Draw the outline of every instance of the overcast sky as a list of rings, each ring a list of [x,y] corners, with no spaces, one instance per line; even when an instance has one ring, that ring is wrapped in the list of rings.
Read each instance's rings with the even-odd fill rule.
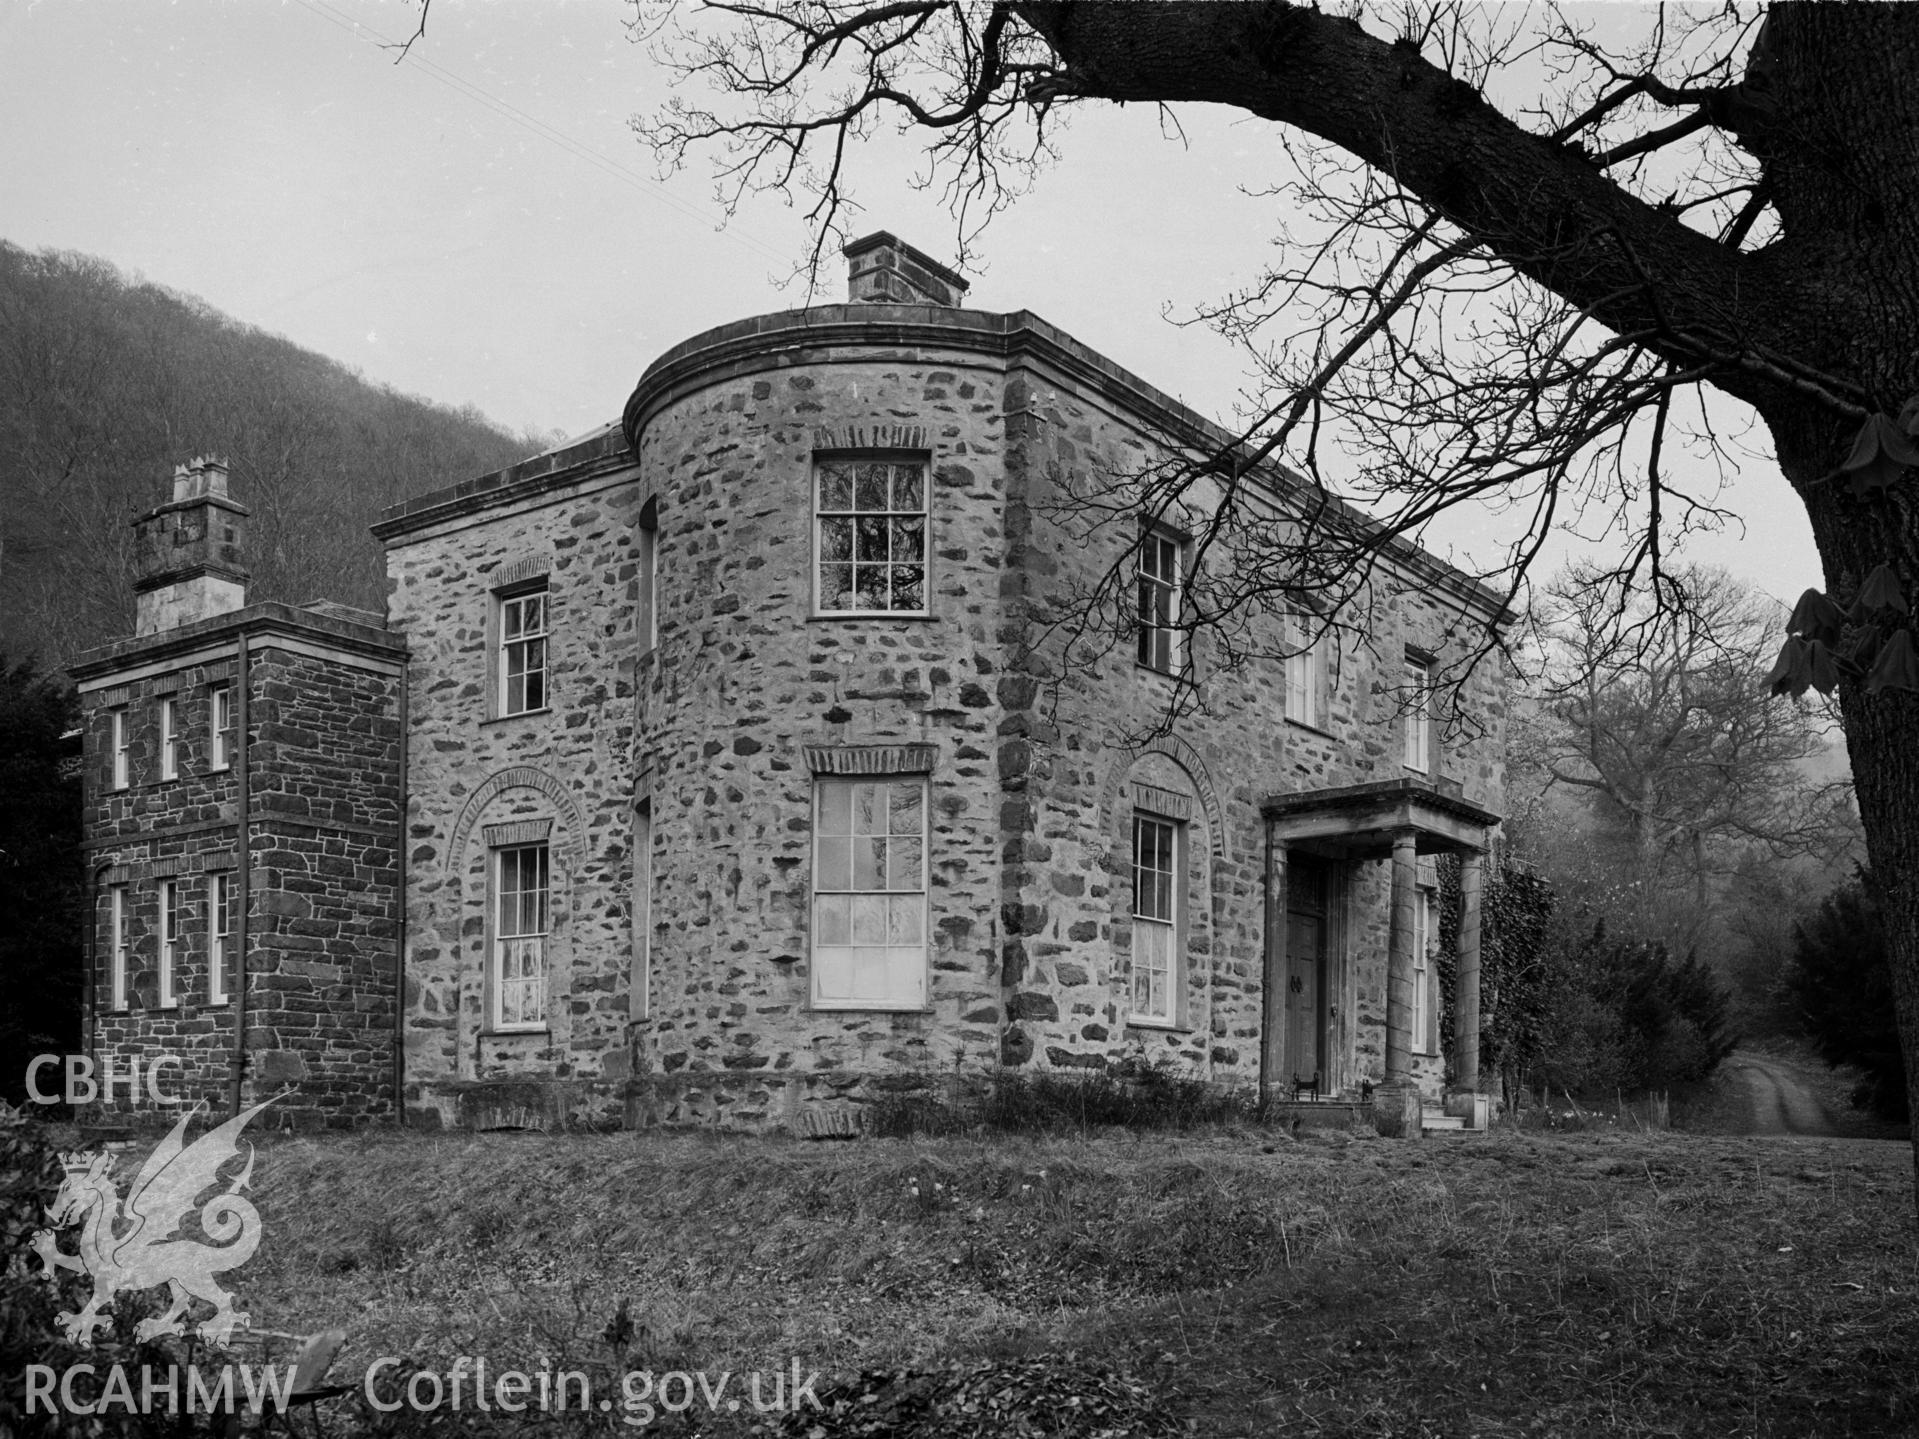
[[[472,405],[506,426],[577,434],[615,418],[645,364],[677,340],[732,319],[804,303],[804,289],[778,286],[806,247],[797,213],[772,196],[752,203],[725,229],[703,172],[661,182],[628,121],[666,95],[664,78],[629,39],[620,0],[436,1],[427,35],[401,63],[379,43],[408,34],[415,9],[345,0],[0,0],[0,237],[22,246],[82,250],[359,369],[371,379],[450,405]],[[1082,112],[1063,139],[1063,161],[985,235],[968,302],[987,310],[1031,309],[1205,413],[1228,419],[1247,379],[1236,351],[1204,330],[1171,321],[1254,277],[1268,253],[1279,201],[1246,194],[1284,178],[1271,127],[1218,110],[1182,113],[1186,144],[1164,138],[1148,107]],[[1693,544],[1690,556],[1730,567],[1786,599],[1821,581],[1803,513],[1774,468],[1753,462],[1729,496],[1747,529]],[[855,170],[863,230],[887,228],[943,259],[953,255],[953,225],[931,197],[912,190],[909,153],[887,146]],[[837,271],[820,299],[844,298]]]

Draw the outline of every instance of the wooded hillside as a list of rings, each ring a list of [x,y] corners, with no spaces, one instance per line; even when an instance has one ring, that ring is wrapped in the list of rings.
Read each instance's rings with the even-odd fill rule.
[[[193,297],[127,277],[102,260],[69,252],[28,252],[0,240],[0,652],[58,669],[86,648],[133,630],[131,518],[165,500],[174,465],[206,453],[229,459],[233,496],[251,508],[249,599],[300,603],[323,597],[379,611],[384,603],[383,554],[366,527],[394,501],[502,467],[547,445],[545,436],[512,436],[470,408],[456,412],[369,382],[343,365],[228,317]]]

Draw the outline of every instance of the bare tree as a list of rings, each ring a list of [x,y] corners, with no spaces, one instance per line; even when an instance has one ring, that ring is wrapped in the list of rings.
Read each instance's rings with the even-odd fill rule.
[[[1539,610],[1547,651],[1538,688],[1542,714],[1537,759],[1550,783],[1580,791],[1652,861],[1724,842],[1757,844],[1780,858],[1806,853],[1830,836],[1821,814],[1824,789],[1798,767],[1826,749],[1824,718],[1805,701],[1771,695],[1761,677],[1785,615],[1774,602],[1721,571],[1686,568],[1672,577],[1685,588],[1686,603],[1662,608],[1621,595],[1619,581],[1577,563],[1546,587]]]
[[[513,461],[542,443],[509,436],[473,412],[461,414],[367,384],[333,362],[230,319],[197,300],[129,279],[101,261],[71,254],[27,252],[0,242],[0,634],[14,654],[36,653],[53,664],[132,628],[135,557],[129,520],[164,499],[173,465],[198,454],[215,454],[230,460],[236,497],[250,507],[248,558],[252,597],[299,603],[324,596],[378,610],[385,585],[381,552],[365,531],[384,504]]]
[[[1728,886],[1754,859],[1844,861],[1854,834],[1850,785],[1822,779],[1812,763],[1826,754],[1835,728],[1821,705],[1769,693],[1762,675],[1786,615],[1776,602],[1721,571],[1685,567],[1668,577],[1685,601],[1662,605],[1623,594],[1620,579],[1576,563],[1545,587],[1535,606],[1543,653],[1539,673],[1512,726],[1509,791],[1518,807],[1540,806],[1529,827],[1534,847],[1559,852],[1569,837],[1579,858],[1547,866],[1571,888],[1609,890],[1608,918],[1636,918],[1640,930],[1684,953],[1723,932]]]
[[[1844,615],[1869,580],[1902,596],[1919,580],[1912,437],[1919,419],[1919,205],[1919,10],[1906,6],[1781,4],[1766,11],[1659,9],[1633,43],[1607,48],[1579,17],[1435,2],[1362,17],[1291,4],[815,3],[715,5],[654,35],[659,53],[705,93],[639,123],[668,161],[709,153],[735,199],[760,186],[807,192],[822,245],[836,229],[859,140],[882,123],[923,129],[966,238],[1028,180],[1055,111],[1086,102],[1219,103],[1275,123],[1274,139],[1308,158],[1306,195],[1332,229],[1224,305],[1217,319],[1263,348],[1272,387],[1237,445],[1192,467],[1230,475],[1272,457],[1316,476],[1336,420],[1385,533],[1415,533],[1438,512],[1469,499],[1506,504],[1526,519],[1503,570],[1515,588],[1552,523],[1595,509],[1624,540],[1623,573],[1659,572],[1663,547],[1712,497],[1687,491],[1672,475],[1671,448],[1715,430],[1703,387],[1755,412],[1811,521],[1835,612]],[[1804,628],[1782,682],[1837,685],[1875,872],[1882,876],[1907,1055],[1919,1058],[1919,675],[1909,633],[1882,611]]]

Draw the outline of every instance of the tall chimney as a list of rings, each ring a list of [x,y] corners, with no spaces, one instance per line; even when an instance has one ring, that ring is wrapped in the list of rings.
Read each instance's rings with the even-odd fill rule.
[[[249,573],[243,561],[246,519],[251,511],[228,496],[228,466],[224,460],[203,457],[175,468],[171,500],[132,522],[136,533],[136,636],[145,636],[243,608]]]
[[[969,283],[952,270],[884,230],[847,243],[842,252],[848,258],[848,294],[850,302],[933,305],[959,308]]]

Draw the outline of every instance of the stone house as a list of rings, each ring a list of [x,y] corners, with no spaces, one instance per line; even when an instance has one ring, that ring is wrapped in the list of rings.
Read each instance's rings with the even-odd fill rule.
[[[1424,552],[1399,547],[1373,576],[1362,643],[1291,620],[1272,660],[1221,673],[1182,623],[1210,493],[1089,531],[1076,495],[1172,455],[1223,446],[1224,432],[1031,313],[965,310],[960,277],[883,232],[848,246],[850,301],[723,325],[667,351],[643,374],[619,424],[513,467],[394,507],[374,529],[387,548],[390,594],[385,626],[321,612],[247,607],[134,639],[85,665],[93,771],[110,765],[110,712],[155,704],[150,651],[257,622],[261,649],[324,630],[340,655],[312,692],[324,714],[359,680],[365,740],[391,743],[389,772],[368,757],[352,821],[401,849],[360,855],[388,929],[346,932],[340,906],[281,916],[289,871],[256,871],[257,935],[318,939],[313,960],[248,960],[249,981],[311,979],[299,1010],[361,1036],[367,1101],[333,1100],[328,1115],[367,1114],[376,1090],[424,1125],[580,1121],[841,1129],[875,1089],[1018,1069],[1089,1069],[1136,1057],[1281,1098],[1368,1099],[1383,1130],[1418,1133],[1421,1098],[1476,1091],[1478,872],[1502,803],[1505,679],[1490,663],[1443,697],[1431,677],[1501,611],[1497,597]],[[316,757],[339,736],[300,717],[301,688],[289,682],[254,735],[255,769],[309,820],[334,799]],[[1441,1056],[1433,856],[1462,854],[1457,1053]],[[1088,663],[1060,623],[1102,575],[1124,583],[1119,645]],[[1274,471],[1241,482],[1278,524],[1316,491]],[[298,1046],[262,1031],[248,1075]],[[308,1048],[303,1089],[331,1083]]]
[[[159,1092],[221,1111],[242,1098],[289,1090],[282,1112],[304,1124],[347,1125],[394,1114],[403,702],[406,650],[377,616],[335,605],[244,604],[246,508],[229,496],[226,466],[208,458],[176,471],[171,500],[136,521],[136,635],[93,651],[70,670],[81,692],[87,885],[94,922],[88,948],[85,1044],[113,1109],[150,1108],[149,1067],[164,1057]]]

